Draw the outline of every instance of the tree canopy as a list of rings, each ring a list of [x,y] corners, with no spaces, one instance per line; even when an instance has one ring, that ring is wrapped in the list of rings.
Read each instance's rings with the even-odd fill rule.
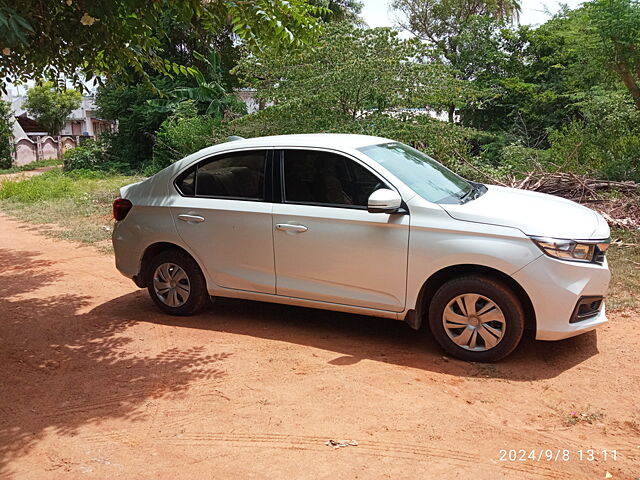
[[[459,36],[463,34],[469,23],[473,21],[474,17],[483,16],[489,16],[502,20],[518,19],[520,11],[520,5],[518,0],[393,0],[391,4],[400,14],[398,22],[401,27],[406,29],[418,37],[436,46],[441,54],[451,62],[456,55],[458,48],[457,41]]]
[[[592,44],[595,57],[618,75],[632,97],[636,106],[640,111],[640,0],[593,0],[585,5],[589,25],[598,40]]]
[[[23,106],[31,116],[33,116],[38,123],[45,128],[50,135],[58,135],[63,127],[66,120],[73,110],[77,109],[81,105],[82,95],[77,91],[73,89],[67,89],[61,90],[52,82],[46,82],[42,84],[34,86],[27,91],[27,98]]]
[[[241,60],[235,70],[249,85],[254,86],[265,100],[306,109],[316,115],[332,111],[354,119],[366,110],[383,111],[390,108],[431,106],[437,109],[462,97],[466,92],[463,82],[456,82],[444,66],[427,61],[430,54],[429,48],[417,38],[401,39],[398,33],[388,28],[364,29],[345,24],[328,25],[314,49],[298,49],[279,54],[254,55]]]
[[[143,73],[149,68],[164,74],[193,73],[189,68],[165,59],[166,20],[170,19],[196,31],[222,33],[226,31],[254,50],[304,44],[314,38],[320,26],[319,16],[330,11],[323,6],[311,4],[304,0],[254,0],[250,2],[238,2],[230,0],[207,2],[200,0],[163,0],[151,2],[144,0],[69,0],[61,1],[39,0],[22,0],[0,6],[0,76],[7,82],[36,78],[77,78],[80,74],[89,79],[99,76],[109,78],[133,72]]]

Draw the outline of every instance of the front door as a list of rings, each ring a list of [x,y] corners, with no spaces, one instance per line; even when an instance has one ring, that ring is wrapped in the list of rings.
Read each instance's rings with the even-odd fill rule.
[[[272,212],[272,203],[265,201],[265,179],[267,168],[267,150],[253,150],[220,154],[202,161],[181,175],[176,181],[176,186],[182,195],[174,197],[171,210],[180,236],[195,254],[213,281],[221,287],[264,293],[275,293],[275,279],[273,255]]]
[[[333,153],[319,150],[288,149],[281,152],[282,203],[275,203],[273,207],[273,226],[277,295],[398,312],[404,309],[405,304],[409,215],[369,213],[366,206],[369,195],[378,188],[387,188],[387,184],[364,166],[350,158]]]

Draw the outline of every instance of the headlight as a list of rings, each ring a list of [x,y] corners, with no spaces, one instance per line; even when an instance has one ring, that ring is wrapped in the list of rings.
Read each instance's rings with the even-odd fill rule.
[[[600,264],[604,262],[604,257],[609,245],[609,239],[603,240],[586,241],[582,240],[559,239],[544,237],[530,237],[543,252],[552,257],[565,260],[583,262],[592,262]]]

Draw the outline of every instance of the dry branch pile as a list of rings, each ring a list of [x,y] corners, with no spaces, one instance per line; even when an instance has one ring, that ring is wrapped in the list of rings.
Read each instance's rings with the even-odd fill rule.
[[[640,185],[631,181],[619,182],[594,179],[571,173],[559,173],[531,172],[522,179],[510,178],[506,184],[507,186],[556,195],[565,198],[584,204],[602,214],[612,227],[628,229],[640,229]],[[612,198],[611,192],[617,192],[624,197]]]

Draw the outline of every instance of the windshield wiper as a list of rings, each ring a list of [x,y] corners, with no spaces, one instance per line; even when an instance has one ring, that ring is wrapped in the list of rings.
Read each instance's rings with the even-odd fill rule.
[[[461,196],[457,197],[460,199],[461,203],[465,203],[465,201],[471,194],[476,192],[476,185],[472,183],[470,183],[471,188],[465,193]],[[470,197],[469,200],[471,199]]]

